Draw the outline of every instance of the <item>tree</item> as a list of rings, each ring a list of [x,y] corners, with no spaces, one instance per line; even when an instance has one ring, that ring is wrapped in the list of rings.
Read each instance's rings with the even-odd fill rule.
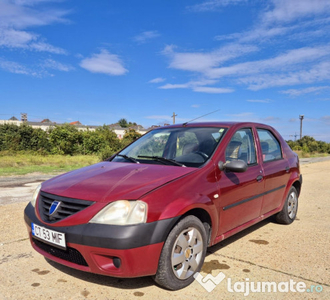
[[[82,134],[79,132],[77,128],[69,124],[65,124],[63,125],[59,125],[54,128],[50,130],[49,138],[51,145],[51,152],[55,154],[61,154],[72,155],[78,152],[79,146],[83,142],[82,138]]]
[[[123,118],[119,120],[118,123],[121,127],[126,128],[128,127],[128,123],[126,119],[124,118]]]
[[[110,146],[115,152],[119,150],[121,146],[120,143],[120,142],[116,134],[116,133],[109,129],[109,127],[105,125],[103,125],[103,126],[96,129],[96,132],[100,135],[104,142],[104,147],[106,146]]]
[[[124,147],[131,143],[141,136],[142,135],[133,129],[129,128],[130,129],[126,130],[122,140],[121,141],[122,146]]]

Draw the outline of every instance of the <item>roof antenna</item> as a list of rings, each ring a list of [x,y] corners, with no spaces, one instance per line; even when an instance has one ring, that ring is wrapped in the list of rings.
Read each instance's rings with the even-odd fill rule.
[[[196,120],[208,115],[209,115],[221,110],[222,109],[217,109],[219,110],[216,110],[212,112],[206,114],[198,117],[182,124],[184,126],[185,126],[189,123]]]

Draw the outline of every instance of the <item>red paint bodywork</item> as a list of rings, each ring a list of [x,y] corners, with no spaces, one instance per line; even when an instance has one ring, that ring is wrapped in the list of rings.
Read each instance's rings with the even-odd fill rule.
[[[61,226],[71,226],[87,223],[101,209],[110,202],[117,200],[142,200],[148,204],[148,212],[147,223],[189,214],[205,215],[209,218],[212,230],[209,246],[213,245],[218,242],[280,211],[292,185],[296,186],[299,194],[301,184],[300,179],[299,160],[276,130],[269,126],[255,123],[214,123],[187,124],[186,127],[224,127],[228,128],[218,147],[206,164],[199,168],[115,162],[104,162],[65,174],[49,180],[42,185],[42,191],[60,196],[79,199],[97,201],[93,206],[68,218],[51,225],[55,228]],[[118,250],[90,247],[74,244],[70,246],[77,249],[85,258],[90,267],[82,267],[51,256],[35,246],[31,238],[31,242],[34,248],[45,256],[60,263],[82,270],[102,274],[121,277],[131,277],[155,274],[163,243],[155,244],[133,249]],[[218,168],[219,161],[225,161],[225,149],[233,135],[239,128],[251,128],[253,132],[257,154],[257,164],[249,167],[245,173],[226,173]],[[263,163],[260,144],[258,139],[257,128],[270,130],[281,144],[283,158],[275,161]],[[224,208],[248,198],[262,194],[266,191],[277,189],[280,185],[285,187],[259,197],[226,210]],[[123,267],[119,269],[111,267],[111,256],[117,256],[123,259]],[[40,223],[46,224],[40,217],[36,208],[36,213]],[[260,181],[255,180],[259,174],[264,178]],[[182,125],[175,125],[169,127],[182,127]],[[28,225],[29,231],[31,236],[31,229]]]

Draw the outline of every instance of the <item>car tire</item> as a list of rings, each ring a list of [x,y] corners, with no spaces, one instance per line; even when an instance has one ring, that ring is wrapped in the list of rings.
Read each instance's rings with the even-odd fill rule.
[[[292,186],[290,189],[282,210],[276,215],[276,220],[278,223],[285,224],[291,224],[295,219],[297,214],[298,206],[298,193],[295,187]]]
[[[196,216],[187,216],[176,224],[169,234],[165,242],[160,256],[157,273],[154,277],[155,282],[166,289],[173,290],[179,290],[189,285],[193,282],[195,273],[200,271],[205,259],[208,238],[204,225]]]

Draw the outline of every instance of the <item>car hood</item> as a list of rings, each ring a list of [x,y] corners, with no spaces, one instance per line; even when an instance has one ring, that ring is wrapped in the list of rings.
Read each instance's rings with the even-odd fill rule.
[[[131,200],[138,199],[152,190],[167,183],[196,170],[195,168],[147,164],[122,163],[116,162],[102,162],[97,164],[73,171],[56,177],[47,181],[42,184],[42,191],[52,194],[60,196],[78,199],[95,201],[100,202],[110,202],[116,200]]]

